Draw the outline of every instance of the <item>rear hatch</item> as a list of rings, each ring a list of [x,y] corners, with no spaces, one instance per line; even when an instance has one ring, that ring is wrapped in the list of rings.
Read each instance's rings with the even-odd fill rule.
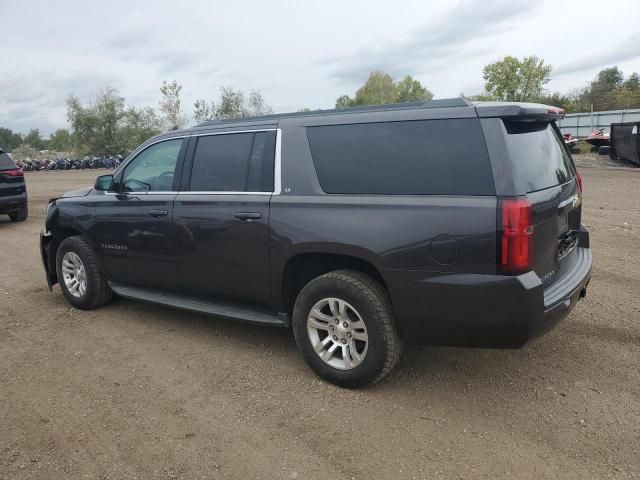
[[[25,184],[22,169],[19,168],[7,154],[0,150],[0,198],[9,196],[18,195],[25,191]]]
[[[546,288],[562,275],[564,270],[569,269],[575,256],[581,219],[582,200],[581,189],[581,179],[577,173],[570,154],[555,123],[549,120],[535,121],[511,120],[503,119],[508,155],[512,164],[512,168],[516,190],[523,200],[530,203],[530,220],[531,252],[530,265],[540,278]]]

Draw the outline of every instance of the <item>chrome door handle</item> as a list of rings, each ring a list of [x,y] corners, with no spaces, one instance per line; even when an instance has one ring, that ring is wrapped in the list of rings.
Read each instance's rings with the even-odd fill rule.
[[[241,220],[245,220],[260,219],[262,216],[262,214],[258,212],[235,212],[235,217]]]
[[[169,215],[167,210],[157,209],[153,209],[148,212],[150,216],[156,218]]]

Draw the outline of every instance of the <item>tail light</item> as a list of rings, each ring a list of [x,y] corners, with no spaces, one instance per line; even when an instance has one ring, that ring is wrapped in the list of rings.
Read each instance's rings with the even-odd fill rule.
[[[10,177],[23,177],[24,175],[23,170],[20,168],[16,169],[4,170],[0,172]]]
[[[584,191],[583,190],[582,178],[580,174],[577,171],[576,173],[576,179],[580,192]]]
[[[519,198],[517,199],[505,199],[501,201],[502,208],[501,241],[500,245],[501,269],[503,273],[512,274],[517,274],[526,272],[530,270],[532,266],[533,244],[533,229],[531,208],[531,204],[527,198]]]

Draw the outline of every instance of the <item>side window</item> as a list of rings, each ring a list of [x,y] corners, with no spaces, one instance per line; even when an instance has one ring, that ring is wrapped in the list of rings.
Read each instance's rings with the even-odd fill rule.
[[[326,193],[347,194],[446,195],[495,195],[493,176],[481,127],[478,119],[451,119],[447,120],[423,120],[309,127],[307,133],[313,159],[321,186]]]
[[[267,132],[259,132],[255,134],[252,151],[250,159],[246,190],[250,192],[272,192],[274,188],[274,160],[276,131],[269,131]]]
[[[137,155],[125,168],[122,179],[123,191],[129,192],[173,191],[173,180],[180,151],[184,140],[182,139],[173,139],[152,145]]]
[[[275,145],[275,132],[258,132],[254,133],[220,134],[199,137],[194,154],[189,190],[194,191],[209,191],[214,192],[273,191],[273,149]]]

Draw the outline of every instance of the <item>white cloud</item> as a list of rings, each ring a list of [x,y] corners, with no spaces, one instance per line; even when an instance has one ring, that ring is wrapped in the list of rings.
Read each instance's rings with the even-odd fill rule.
[[[625,73],[640,71],[637,31],[640,20],[640,3],[635,0],[608,1],[604,20],[601,2],[587,1],[464,0],[445,2],[362,0],[343,1],[247,0],[240,2],[198,0],[190,2],[142,1],[81,2],[77,0],[14,2],[0,1],[3,39],[0,46],[0,125],[24,132],[35,126],[46,133],[66,125],[65,100],[70,92],[85,100],[107,84],[117,88],[130,104],[157,106],[161,81],[175,79],[183,85],[183,103],[189,115],[195,98],[217,99],[221,86],[260,90],[278,113],[303,108],[330,108],[341,93],[353,93],[372,69],[382,68],[397,76],[411,73],[441,97],[478,93],[482,87],[482,66],[507,54],[519,56],[536,54],[555,67],[550,88],[562,91],[585,85],[600,69],[617,63]]]

